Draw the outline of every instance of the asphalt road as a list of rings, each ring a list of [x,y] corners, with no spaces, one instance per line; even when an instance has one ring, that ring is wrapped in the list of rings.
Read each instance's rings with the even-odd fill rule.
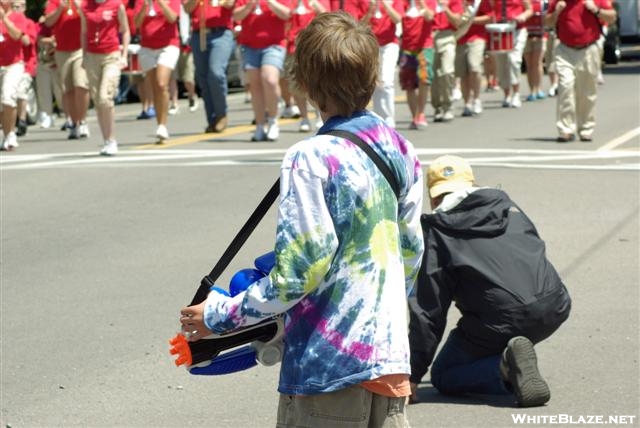
[[[3,427],[271,427],[275,425],[278,368],[258,367],[238,374],[218,377],[196,377],[173,365],[166,342],[178,331],[178,314],[275,178],[285,149],[302,137],[294,120],[283,121],[281,140],[274,143],[249,143],[251,113],[241,94],[230,95],[230,128],[222,135],[204,134],[203,110],[189,114],[184,99],[180,113],[168,121],[173,139],[161,147],[153,144],[154,122],[135,120],[139,105],[117,107],[117,135],[122,151],[115,158],[98,157],[100,138],[94,115],[90,119],[91,139],[67,142],[65,132],[31,127],[15,152],[0,154],[0,347],[1,351],[0,420]],[[555,99],[525,103],[521,109],[501,109],[499,94],[483,94],[485,112],[478,118],[458,118],[450,124],[431,124],[425,131],[408,131],[408,108],[402,100],[397,104],[398,128],[414,142],[424,165],[441,153],[456,153],[470,158],[480,184],[504,188],[535,222],[548,247],[548,253],[573,296],[571,319],[552,337],[537,347],[541,371],[551,385],[552,399],[545,407],[521,410],[509,398],[467,397],[454,399],[436,394],[426,378],[419,391],[423,402],[408,407],[412,427],[508,427],[516,425],[514,415],[536,416],[533,426],[554,425],[550,417],[567,422],[589,421],[589,416],[627,416],[628,425],[640,426],[639,354],[640,216],[640,62],[627,62],[605,70],[606,83],[599,88],[596,137],[594,143],[555,143]],[[222,286],[236,269],[251,266],[254,257],[271,249],[275,220],[273,208],[221,279]],[[452,325],[458,317],[453,309],[449,320]]]

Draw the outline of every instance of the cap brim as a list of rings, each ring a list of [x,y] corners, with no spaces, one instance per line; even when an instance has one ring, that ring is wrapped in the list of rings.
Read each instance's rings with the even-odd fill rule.
[[[429,188],[429,194],[431,198],[435,198],[445,193],[449,193],[453,192],[470,187],[474,184],[470,181],[444,181]]]

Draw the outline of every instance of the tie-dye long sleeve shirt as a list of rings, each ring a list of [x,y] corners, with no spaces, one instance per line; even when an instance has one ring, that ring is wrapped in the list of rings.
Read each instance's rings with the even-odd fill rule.
[[[330,118],[319,132],[340,128],[355,133],[374,148],[389,165],[399,184],[401,196],[397,199],[386,179],[364,151],[348,140],[330,135],[317,135],[297,143],[289,149],[281,165],[281,186],[275,247],[276,264],[268,276],[252,284],[246,291],[231,298],[212,292],[205,304],[205,323],[212,331],[220,333],[246,325],[251,325],[276,314],[285,313],[285,349],[280,372],[279,392],[286,394],[314,394],[333,391],[386,375],[410,373],[406,297],[416,278],[424,247],[419,218],[422,210],[423,182],[421,167],[411,144],[372,113],[364,111],[347,118]]]

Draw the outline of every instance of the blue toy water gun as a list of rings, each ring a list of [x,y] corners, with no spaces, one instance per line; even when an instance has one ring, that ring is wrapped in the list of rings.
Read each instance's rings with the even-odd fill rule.
[[[218,375],[232,373],[250,368],[260,363],[266,366],[270,366],[279,362],[282,358],[283,346],[282,338],[284,330],[284,324],[281,315],[264,321],[258,324],[223,334],[213,334],[195,342],[188,342],[182,334],[178,334],[169,341],[172,346],[170,353],[177,356],[175,363],[178,366],[185,364],[190,373],[196,375]],[[235,273],[230,282],[229,291],[214,286],[211,290],[232,297],[246,290],[251,284],[268,275],[275,263],[275,254],[271,252],[257,258],[255,262],[256,268],[243,269]]]
[[[171,346],[170,353],[177,356],[175,362],[177,366],[185,365],[189,373],[196,375],[218,375],[231,373],[247,369],[254,366],[259,362],[266,366],[274,365],[282,359],[284,324],[281,314],[263,321],[255,325],[222,334],[213,334],[194,342],[187,341],[184,335],[179,333],[169,341]],[[216,286],[215,282],[264,216],[279,194],[279,178],[273,185],[228,247],[209,275],[204,277],[189,306],[203,302],[212,290],[226,294],[227,292]],[[267,276],[275,264],[275,254],[271,252],[257,258],[254,263],[256,269],[244,269],[239,271],[232,277],[229,288],[230,295],[234,296],[243,291],[251,284],[263,277]]]

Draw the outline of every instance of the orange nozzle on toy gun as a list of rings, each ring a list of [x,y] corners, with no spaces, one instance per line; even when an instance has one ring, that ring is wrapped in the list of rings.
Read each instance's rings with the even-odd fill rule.
[[[178,355],[175,361],[175,365],[179,366],[184,364],[188,366],[192,365],[192,356],[188,341],[186,339],[183,335],[178,333],[177,335],[168,341],[171,346],[170,353],[172,355]]]

